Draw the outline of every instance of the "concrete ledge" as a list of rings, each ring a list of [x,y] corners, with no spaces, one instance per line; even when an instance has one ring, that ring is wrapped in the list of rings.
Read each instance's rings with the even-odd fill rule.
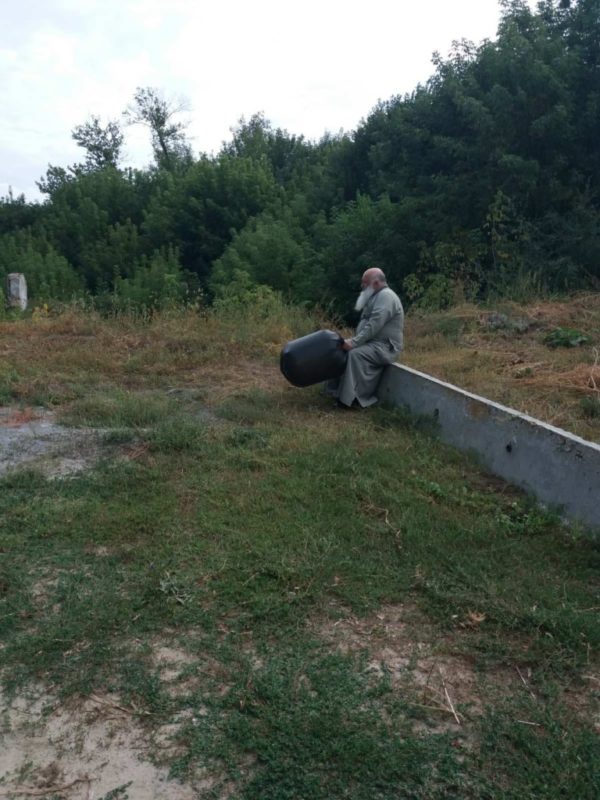
[[[391,405],[407,406],[414,413],[432,416],[438,420],[441,439],[461,449],[474,452],[489,470],[530,493],[547,505],[561,509],[568,517],[580,521],[587,527],[600,529],[600,446],[514,410],[402,365],[395,364],[385,369],[378,391],[380,400]]]

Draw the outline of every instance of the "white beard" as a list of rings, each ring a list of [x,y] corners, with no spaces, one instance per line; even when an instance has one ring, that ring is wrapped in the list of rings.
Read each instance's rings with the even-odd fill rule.
[[[361,291],[357,299],[355,306],[355,310],[361,312],[365,306],[374,293],[373,287],[367,287]]]

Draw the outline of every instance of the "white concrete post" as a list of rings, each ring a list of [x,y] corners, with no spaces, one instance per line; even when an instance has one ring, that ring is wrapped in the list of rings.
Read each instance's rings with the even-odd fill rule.
[[[8,303],[9,307],[19,307],[22,311],[26,310],[28,302],[27,293],[27,285],[24,274],[20,273],[10,273],[7,277],[7,285]]]

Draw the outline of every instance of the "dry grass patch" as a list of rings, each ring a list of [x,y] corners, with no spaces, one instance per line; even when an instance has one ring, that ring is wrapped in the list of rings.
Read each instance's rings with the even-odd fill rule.
[[[289,385],[282,376],[277,363],[270,363],[254,359],[242,358],[227,369],[223,364],[207,364],[192,370],[185,380],[195,386],[202,395],[207,406],[213,407],[237,392],[268,391],[278,390],[284,392]],[[272,398],[275,403],[277,398]]]
[[[8,427],[20,427],[36,420],[42,419],[46,414],[45,409],[36,409],[28,407],[22,408],[9,408],[0,409],[0,425]]]
[[[277,368],[280,349],[287,340],[320,327],[320,321],[306,314],[283,307],[269,315],[259,316],[251,310],[229,315],[211,312],[183,311],[158,313],[146,320],[124,315],[111,318],[103,318],[92,312],[69,310],[57,316],[0,323],[0,347],[4,360],[0,383],[0,394],[9,392],[12,397],[29,403],[60,404],[97,387],[110,385],[133,389],[166,387],[176,379],[177,385],[196,385],[205,389],[207,396],[216,402],[238,388],[269,388],[284,381]]]
[[[587,672],[569,682],[559,685],[544,683],[538,686],[535,674],[530,667],[518,666],[519,645],[515,643],[515,664],[478,668],[470,657],[459,652],[464,645],[460,635],[442,634],[415,605],[407,604],[386,604],[374,613],[360,618],[350,615],[309,621],[309,629],[336,651],[343,654],[363,654],[366,658],[365,671],[374,682],[389,681],[393,690],[412,710],[413,728],[415,735],[452,733],[468,749],[476,748],[480,725],[484,717],[499,708],[514,707],[514,723],[542,730],[543,725],[520,717],[516,709],[529,702],[540,710],[550,702],[567,710],[573,725],[600,732],[600,671],[591,663]],[[460,628],[476,630],[485,620],[485,615],[472,611],[461,621],[457,621]],[[332,608],[330,613],[335,614],[342,609]]]
[[[600,365],[598,332],[600,328],[600,293],[582,295],[560,302],[541,302],[526,306],[504,303],[500,312],[484,311],[475,306],[461,306],[442,313],[426,315],[409,314],[407,318],[406,345],[403,362],[410,366],[507,405],[592,440],[600,440],[600,419],[586,412],[584,399],[600,397]],[[583,346],[567,347],[550,347],[543,342],[546,335],[557,328],[577,329],[589,340]]]

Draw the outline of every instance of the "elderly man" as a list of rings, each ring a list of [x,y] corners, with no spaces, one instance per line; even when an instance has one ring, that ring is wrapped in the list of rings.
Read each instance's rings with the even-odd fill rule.
[[[403,347],[403,334],[404,312],[400,299],[388,286],[384,273],[379,268],[370,268],[362,275],[361,292],[354,308],[362,313],[355,335],[351,338],[344,340],[343,347],[348,353],[347,367],[341,378],[328,382],[326,392],[337,399],[339,406],[350,407],[355,403],[364,408],[374,405],[378,401],[374,395],[384,367],[394,362]]]

